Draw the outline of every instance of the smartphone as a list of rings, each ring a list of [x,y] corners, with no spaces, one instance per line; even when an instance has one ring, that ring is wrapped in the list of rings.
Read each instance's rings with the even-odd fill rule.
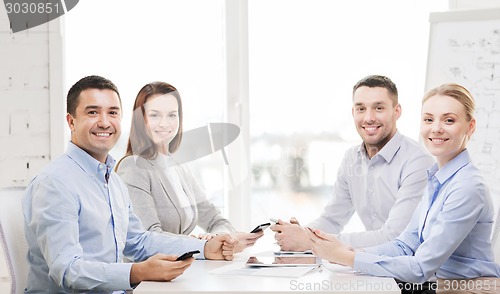
[[[256,233],[264,230],[270,226],[272,224],[268,223],[263,223],[265,224],[261,224],[254,228],[250,233]]]
[[[195,254],[196,254],[201,252],[198,250],[193,250],[195,251],[190,251],[183,254],[176,259],[176,261],[184,260],[189,258],[191,257]]]

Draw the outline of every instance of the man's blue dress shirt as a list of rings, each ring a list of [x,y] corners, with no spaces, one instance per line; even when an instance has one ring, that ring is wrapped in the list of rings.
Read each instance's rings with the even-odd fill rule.
[[[87,291],[92,292],[110,292],[131,289],[130,280],[130,272],[132,264],[123,262],[124,257],[136,261],[142,261],[157,253],[174,254],[178,255],[191,250],[199,250],[204,257],[204,241],[195,239],[178,238],[156,233],[146,232],[139,220],[133,212],[126,187],[119,177],[113,171],[115,161],[109,154],[105,164],[101,163],[72,143],[69,143],[67,153],[50,163],[27,187],[23,202],[23,207],[25,222],[25,232],[29,247],[28,258],[30,269],[28,279],[27,293],[61,293]]]

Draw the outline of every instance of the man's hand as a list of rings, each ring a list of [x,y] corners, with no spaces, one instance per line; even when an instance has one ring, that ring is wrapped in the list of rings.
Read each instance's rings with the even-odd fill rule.
[[[232,236],[238,241],[234,249],[234,253],[237,253],[242,251],[246,248],[253,246],[259,238],[261,238],[264,234],[264,233],[261,229],[261,231],[255,233],[235,232],[231,233]]]
[[[291,217],[290,219],[290,223],[293,224],[300,225],[299,221],[294,217]]]
[[[144,261],[133,264],[130,273],[130,284],[133,285],[143,281],[170,281],[181,275],[192,263],[195,259],[191,257],[185,260],[179,261],[175,261],[178,256],[174,255],[168,255],[159,253],[153,256]]]
[[[312,247],[311,241],[308,235],[306,230],[300,226],[298,221],[294,218],[291,218],[290,223],[280,220],[274,225],[271,226],[270,229],[275,232],[275,238],[282,251],[303,251],[310,250]]]
[[[215,236],[211,239],[205,243],[204,253],[206,259],[219,260],[233,260],[234,249],[238,241],[235,238],[228,234],[221,234]]]
[[[191,235],[191,236],[201,240],[207,240],[207,241],[212,239],[216,234],[208,233],[201,233],[199,234],[197,235],[199,236]]]

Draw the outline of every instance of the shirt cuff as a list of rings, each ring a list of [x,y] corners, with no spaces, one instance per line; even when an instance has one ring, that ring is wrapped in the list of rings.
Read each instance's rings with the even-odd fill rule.
[[[204,249],[206,244],[207,240],[201,240],[194,238],[193,238],[189,240],[186,240],[190,243],[183,247],[188,251],[199,250],[200,252],[199,254],[195,255],[195,258],[198,259],[205,259]]]
[[[380,261],[380,256],[376,255],[366,252],[357,252],[354,259],[353,268],[355,271],[360,272],[366,274],[370,274],[372,271],[373,266],[376,262]]]
[[[371,246],[373,247],[369,247],[363,248],[364,252],[367,253],[376,255],[380,255],[380,253],[378,249],[377,250],[377,246]]]
[[[338,240],[347,245],[351,246],[350,238],[347,237],[349,236],[344,233],[340,233],[338,234],[333,234]]]
[[[110,263],[106,268],[106,272],[107,280],[112,287],[113,288],[118,289],[129,290],[133,290],[130,284],[130,280],[131,268],[134,263]]]

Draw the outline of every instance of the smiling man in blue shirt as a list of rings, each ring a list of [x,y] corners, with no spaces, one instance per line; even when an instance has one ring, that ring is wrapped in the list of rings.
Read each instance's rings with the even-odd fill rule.
[[[210,259],[222,259],[231,260],[235,241],[228,235],[220,235],[209,241],[199,240],[194,238],[174,237],[145,231],[133,211],[126,186],[113,171],[115,161],[108,153],[121,135],[121,101],[117,88],[110,80],[97,76],[88,76],[79,81],[68,91],[66,120],[71,131],[71,140],[66,153],[47,166],[27,187],[23,203],[26,236],[29,246],[28,259],[30,267],[26,293],[109,292],[131,290],[133,285],[145,280],[170,281],[183,273],[193,262],[194,258],[175,262],[178,255],[191,250],[200,250],[201,256]],[[136,263],[123,263],[125,257]]]

